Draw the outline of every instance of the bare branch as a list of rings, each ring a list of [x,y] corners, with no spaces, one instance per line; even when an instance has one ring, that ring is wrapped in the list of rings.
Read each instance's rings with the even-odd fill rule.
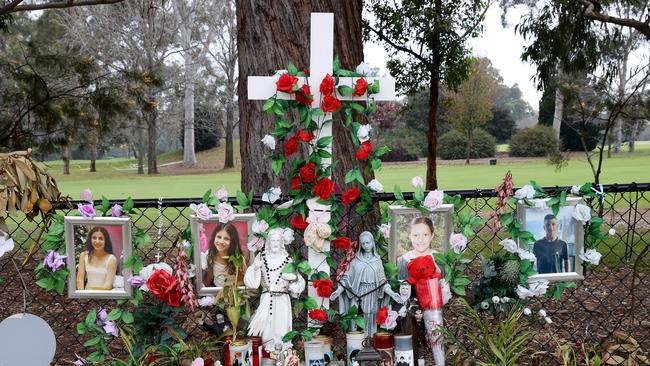
[[[103,5],[119,3],[125,0],[80,0],[76,1],[74,0],[58,1],[42,3],[19,5],[24,0],[15,0],[10,3],[0,8],[0,15],[16,12],[31,11],[37,10],[66,8],[82,6]]]
[[[593,2],[589,0],[575,0],[583,6],[583,14],[586,18],[606,23],[610,23],[624,26],[634,28],[645,36],[647,40],[650,40],[650,24],[635,19],[616,17],[600,13],[601,12],[595,10],[595,6]]]

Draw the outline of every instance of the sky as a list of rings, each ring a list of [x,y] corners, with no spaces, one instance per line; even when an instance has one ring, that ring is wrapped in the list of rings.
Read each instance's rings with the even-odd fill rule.
[[[534,67],[519,58],[526,43],[522,36],[514,34],[514,27],[525,10],[523,7],[509,9],[507,16],[507,28],[503,27],[501,23],[501,10],[498,4],[493,4],[488,10],[484,24],[485,28],[480,37],[468,40],[474,55],[480,57],[488,57],[495,68],[499,69],[506,85],[510,86],[517,83],[523,94],[523,99],[529,103],[533,109],[537,110],[541,92],[537,91],[532,77],[536,74]],[[388,55],[381,45],[370,42],[367,42],[364,47],[365,62],[372,67],[381,67],[382,73],[386,70],[385,64],[388,59]]]

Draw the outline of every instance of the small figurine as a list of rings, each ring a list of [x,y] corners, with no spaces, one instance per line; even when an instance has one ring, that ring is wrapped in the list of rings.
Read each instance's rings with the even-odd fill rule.
[[[374,237],[371,232],[365,231],[359,235],[360,245],[355,257],[339,282],[339,287],[330,295],[330,300],[336,300],[340,295],[339,306],[340,314],[346,314],[351,307],[355,306],[362,311],[365,322],[364,330],[366,337],[372,337],[377,331],[376,315],[380,308],[389,305],[389,297],[399,304],[404,304],[404,299],[392,290],[385,274],[382,260],[376,251]],[[356,324],[352,321],[351,330],[356,330]]]
[[[254,289],[262,287],[262,292],[259,305],[250,322],[249,326],[248,335],[253,336],[261,336],[263,341],[266,345],[268,351],[272,351],[272,345],[282,343],[282,337],[292,329],[292,312],[291,297],[297,298],[305,287],[305,280],[299,275],[295,273],[282,273],[282,269],[288,264],[294,262],[284,247],[293,241],[293,230],[285,228],[270,229],[264,251],[256,255],[253,265],[247,269],[244,278],[244,282],[247,288]],[[291,347],[291,342],[283,344],[285,348]]]

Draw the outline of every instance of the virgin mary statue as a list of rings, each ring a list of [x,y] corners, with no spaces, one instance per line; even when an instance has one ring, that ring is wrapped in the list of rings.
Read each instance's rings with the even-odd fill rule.
[[[360,245],[355,257],[339,282],[339,287],[330,295],[330,300],[335,301],[340,295],[339,304],[339,310],[340,314],[346,314],[351,307],[355,306],[362,311],[365,322],[365,336],[373,336],[377,331],[376,317],[378,310],[384,306],[388,306],[391,297],[400,304],[404,302],[400,295],[394,292],[387,281],[382,260],[376,251],[374,238],[371,232],[365,231],[359,237]],[[356,330],[356,324],[351,322],[351,330]]]
[[[276,228],[269,231],[264,251],[256,255],[253,265],[247,269],[244,278],[244,283],[247,288],[256,289],[262,286],[262,292],[259,305],[249,324],[248,335],[253,336],[261,336],[267,350],[272,352],[276,344],[282,344],[282,337],[288,332],[292,330],[292,314],[291,297],[298,297],[305,287],[305,281],[301,276],[294,273],[282,273],[282,269],[289,263],[294,262],[284,247],[293,241],[293,233],[292,229]],[[284,349],[289,348],[291,344],[284,344]]]

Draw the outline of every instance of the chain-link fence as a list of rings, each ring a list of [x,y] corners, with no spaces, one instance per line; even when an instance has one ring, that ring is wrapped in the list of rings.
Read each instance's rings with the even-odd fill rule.
[[[606,239],[597,247],[603,257],[599,266],[585,273],[585,277],[576,287],[565,290],[561,300],[545,299],[543,305],[554,323],[546,325],[533,345],[539,359],[550,356],[558,345],[567,343],[599,348],[609,360],[608,364],[643,364],[644,352],[650,348],[650,254],[650,183],[604,186],[603,198],[588,203],[605,219],[605,230],[612,229]],[[24,311],[41,316],[51,325],[57,337],[56,365],[64,365],[75,360],[75,352],[83,356],[85,338],[77,334],[75,327],[91,309],[101,305],[114,307],[114,300],[72,299],[43,291],[35,283],[34,268],[44,259],[38,249],[43,234],[41,223],[22,217],[8,217],[7,222],[16,245],[14,252],[5,254],[0,260],[0,319]],[[145,265],[156,261],[157,256],[170,263],[173,255],[172,247],[180,232],[187,227],[191,211],[188,205],[201,199],[165,199],[160,206],[157,200],[135,200],[136,215],[132,215],[133,225],[146,231],[153,239],[153,243],[141,246],[137,253],[144,261]],[[471,238],[466,255],[474,260],[467,266],[467,274],[476,279],[482,271],[481,258],[497,247],[499,241],[508,235],[502,232],[492,234],[489,221]],[[460,194],[465,200],[461,210],[468,210],[487,219],[495,207],[496,201],[493,190],[445,191],[450,195]],[[355,238],[364,230],[376,231],[378,212],[360,216],[351,211],[337,227],[351,238]],[[192,332],[208,313],[201,309],[188,316],[184,326]],[[451,308],[445,310],[445,322],[453,331],[457,315],[462,310]],[[382,194],[377,197],[378,207],[394,203],[395,197],[391,194]],[[256,197],[253,202],[253,210],[257,210],[266,204]],[[62,207],[58,212],[65,214],[74,210],[70,207]],[[336,253],[332,255],[337,262],[345,253]],[[548,193],[565,187],[546,187]],[[295,245],[301,250],[302,241],[298,240]],[[27,290],[25,299],[22,280]],[[552,364],[550,360],[539,364]]]

